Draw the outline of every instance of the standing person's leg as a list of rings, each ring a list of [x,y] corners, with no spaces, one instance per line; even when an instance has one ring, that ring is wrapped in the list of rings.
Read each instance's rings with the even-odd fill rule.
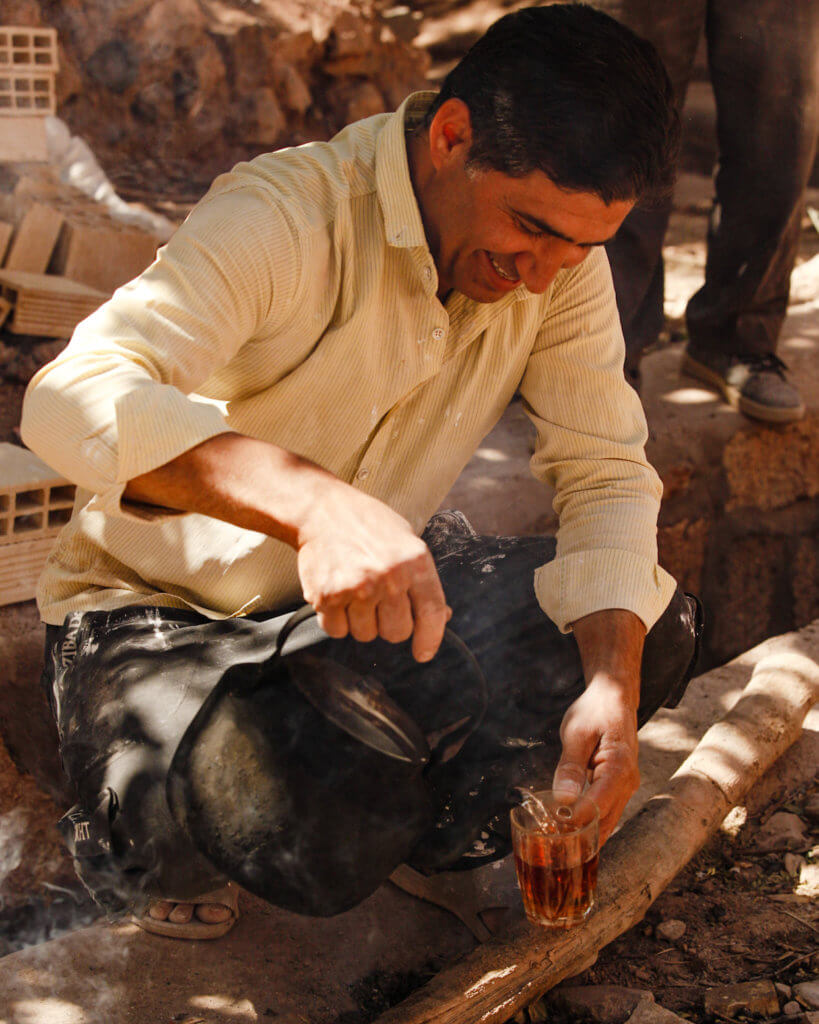
[[[639,387],[639,364],[643,351],[656,342],[664,323],[664,273],[662,246],[672,206],[670,198],[650,208],[633,210],[607,248],[626,346],[626,376],[635,387]],[[673,86],[678,108],[682,109],[699,40],[704,30],[706,0],[677,0],[672,4],[663,4],[646,0],[593,0],[593,5],[627,26],[654,45],[665,65]]]
[[[685,369],[721,388],[727,399],[748,415],[777,423],[799,418],[805,411],[796,389],[784,376],[782,365],[774,355],[787,308],[790,275],[797,253],[804,191],[814,159],[819,121],[819,6],[812,0],[710,0],[706,27],[712,83],[715,91],[720,164],[716,179],[716,199],[710,222],[705,285],[692,298],[686,311],[690,338]]]

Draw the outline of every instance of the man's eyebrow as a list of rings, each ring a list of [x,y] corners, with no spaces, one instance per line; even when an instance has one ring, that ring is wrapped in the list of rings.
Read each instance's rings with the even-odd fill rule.
[[[604,245],[612,239],[608,238],[599,241],[587,242],[580,242],[561,232],[546,222],[535,216],[516,209],[510,206],[510,211],[519,219],[534,227],[540,232],[550,235],[582,248],[586,248],[599,247]]]

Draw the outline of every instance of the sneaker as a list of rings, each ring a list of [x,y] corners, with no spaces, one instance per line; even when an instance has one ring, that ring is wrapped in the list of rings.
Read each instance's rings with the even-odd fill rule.
[[[729,404],[751,418],[773,423],[784,423],[802,419],[806,410],[797,389],[785,376],[786,366],[775,354],[728,355],[689,347],[685,352],[681,368],[682,371],[719,389]]]

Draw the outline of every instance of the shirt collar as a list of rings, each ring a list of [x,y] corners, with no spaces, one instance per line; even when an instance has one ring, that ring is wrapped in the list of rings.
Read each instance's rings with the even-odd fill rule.
[[[376,145],[376,187],[384,218],[387,244],[398,247],[428,246],[420,213],[410,177],[405,131],[420,124],[429,106],[436,94],[430,91],[412,93],[388,120],[378,137]]]

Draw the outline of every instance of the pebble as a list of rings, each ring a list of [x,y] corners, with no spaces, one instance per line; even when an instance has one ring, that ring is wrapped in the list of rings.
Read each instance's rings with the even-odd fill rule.
[[[789,1016],[795,1016],[802,1013],[802,1007],[800,1003],[794,1000],[793,1000],[786,1003],[783,1008],[783,1013]]]
[[[739,1013],[752,1014],[765,1017],[776,1016],[780,1011],[779,1000],[776,989],[770,980],[761,980],[717,987],[707,990],[704,997],[704,1006],[707,1014],[724,1017],[734,1017]]]
[[[793,994],[805,1007],[812,1010],[819,1009],[819,978],[815,978],[807,981],[798,983],[793,986]]]
[[[661,922],[656,929],[658,935],[669,941],[677,941],[683,936],[686,930],[686,923],[678,919],[669,919]]]
[[[658,1004],[652,1000],[643,1000],[638,1005],[633,1013],[628,1019],[627,1024],[686,1024],[685,1019]]]
[[[552,1011],[557,1010],[569,1015],[572,1019],[580,1018],[602,1024],[611,1024],[624,1021],[641,1002],[654,1000],[651,991],[612,985],[564,985],[553,990],[545,1000]]]
[[[792,999],[792,990],[790,986],[782,982],[775,982],[774,984],[777,992],[785,1001]]]
[[[798,815],[783,811],[778,811],[770,817],[766,823],[759,831],[755,839],[754,846],[761,852],[768,852],[803,849],[807,844],[807,840],[804,823]]]
[[[805,862],[800,868],[798,885],[795,891],[799,895],[809,896],[814,897],[819,896],[819,863],[809,863]]]
[[[808,820],[815,824],[819,824],[819,790],[809,796],[805,802],[803,809],[803,813]]]
[[[784,855],[783,861],[785,869],[788,875],[795,876],[799,875],[801,869],[807,862],[803,856],[789,852]]]

